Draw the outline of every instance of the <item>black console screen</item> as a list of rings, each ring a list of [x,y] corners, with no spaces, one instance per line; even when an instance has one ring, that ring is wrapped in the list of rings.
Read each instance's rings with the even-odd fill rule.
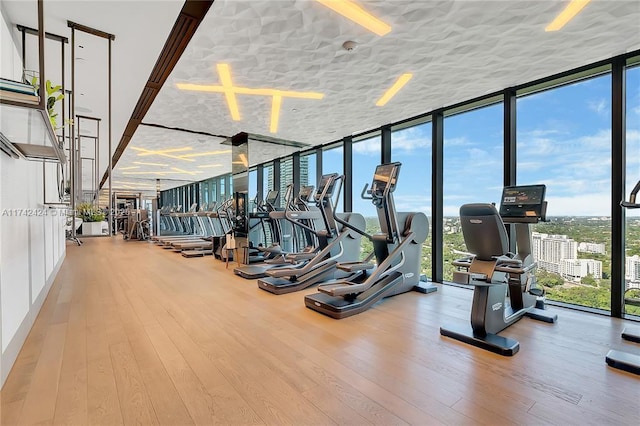
[[[527,186],[516,186],[504,187],[502,195],[500,209],[500,214],[504,219],[513,218],[528,218],[535,219],[544,217],[544,210],[545,185],[529,185]]]

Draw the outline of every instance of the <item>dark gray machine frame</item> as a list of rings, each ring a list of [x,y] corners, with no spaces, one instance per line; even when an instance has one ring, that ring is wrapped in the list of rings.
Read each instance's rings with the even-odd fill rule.
[[[605,357],[606,362],[609,366],[629,372],[640,375],[640,355],[629,353],[624,351],[614,350],[610,350]],[[639,180],[631,192],[628,202],[623,200],[620,204],[623,208],[635,209],[640,208],[640,203],[635,202],[637,195],[640,190],[640,182]],[[627,327],[625,327],[622,332],[621,337],[625,340],[637,343],[640,343],[640,330]]]
[[[531,233],[529,224],[545,220],[546,212],[545,185],[504,187],[499,214],[493,204],[465,204],[460,209],[461,224],[467,247],[476,255],[454,261],[454,266],[467,269],[467,272],[459,272],[454,275],[454,281],[474,286],[470,326],[440,327],[440,334],[504,356],[513,356],[519,351],[519,341],[496,334],[525,316],[548,323],[555,323],[558,316],[536,306],[544,307],[543,301],[538,299],[544,294],[538,289],[530,289],[532,274],[536,265],[532,256]],[[505,248],[509,247],[507,234],[503,223],[515,224],[517,254],[512,257],[505,256]]]
[[[361,196],[372,201],[377,211],[381,232],[373,235],[356,228],[334,215],[336,221],[372,241],[377,262],[377,267],[369,262],[350,262],[337,265],[337,269],[352,273],[362,271],[373,270],[362,281],[342,280],[321,284],[318,288],[318,293],[305,296],[305,305],[311,309],[336,319],[340,319],[355,315],[367,310],[383,298],[411,291],[416,291],[427,294],[438,290],[435,286],[426,282],[426,278],[420,274],[420,264],[422,243],[426,240],[428,232],[428,218],[422,213],[415,212],[403,213],[396,212],[393,196],[402,163],[397,162],[377,165],[370,191],[366,185]],[[403,223],[403,229],[398,225]]]

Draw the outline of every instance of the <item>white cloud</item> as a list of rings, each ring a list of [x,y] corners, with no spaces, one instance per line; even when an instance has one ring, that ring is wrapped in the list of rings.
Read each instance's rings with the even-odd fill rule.
[[[367,155],[375,155],[380,156],[381,142],[379,137],[368,139],[363,141],[357,142],[352,145],[353,151],[355,153]]]
[[[555,197],[552,195],[547,195],[548,207],[547,216],[610,216],[610,196],[609,192],[593,192],[563,197]]]
[[[608,103],[606,99],[603,98],[596,101],[589,101],[587,105],[590,110],[593,111],[599,115],[606,117],[610,115],[610,109]]]

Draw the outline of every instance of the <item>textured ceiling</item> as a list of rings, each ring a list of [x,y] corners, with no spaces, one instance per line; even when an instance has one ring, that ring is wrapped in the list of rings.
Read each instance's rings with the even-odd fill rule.
[[[245,1],[217,0],[213,6],[147,115],[145,121],[216,133],[231,134],[243,131],[269,135],[271,97],[237,94],[241,121],[232,121],[223,93],[186,92],[176,88],[177,83],[220,85],[216,64],[229,63],[233,86],[319,92],[325,95],[322,100],[283,98],[277,137],[313,144],[320,144],[424,112],[640,48],[640,1],[593,1],[561,31],[547,34],[543,29],[567,4],[563,1],[360,1],[363,7],[392,26],[392,31],[384,37],[379,37],[314,1]],[[375,102],[401,73],[414,72],[414,78],[385,107],[376,107]],[[353,52],[342,51],[341,44],[348,40],[358,41],[359,47]]]

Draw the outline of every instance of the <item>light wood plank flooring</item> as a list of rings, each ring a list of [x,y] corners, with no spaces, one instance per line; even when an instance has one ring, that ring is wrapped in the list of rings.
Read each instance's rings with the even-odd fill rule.
[[[451,424],[558,424],[640,424],[640,377],[608,368],[603,358],[610,347],[640,352],[640,348],[619,339],[624,321],[557,308],[560,319],[555,326],[524,319],[502,333],[520,340],[521,350],[514,358],[501,357],[440,336],[439,325],[468,322],[471,294],[468,290],[446,286],[430,296],[410,292],[384,301],[368,312],[343,320],[333,320],[305,308],[302,296],[316,289],[277,297],[258,289],[255,282],[238,278],[212,257],[188,259],[145,242],[124,242],[120,239],[86,239],[82,248],[69,244],[65,262],[1,394],[1,425],[45,423],[66,424],[226,424],[357,424]]]

